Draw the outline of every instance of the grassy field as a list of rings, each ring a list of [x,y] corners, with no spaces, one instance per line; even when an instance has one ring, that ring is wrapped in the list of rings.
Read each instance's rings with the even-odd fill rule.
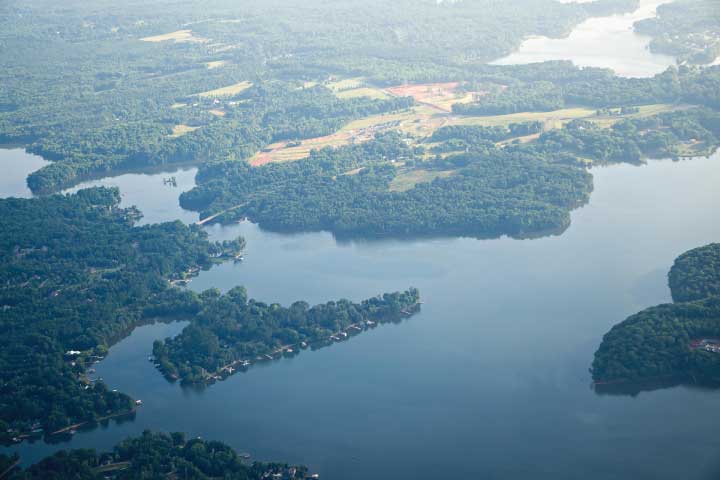
[[[621,119],[647,116],[688,107],[668,104],[656,104],[639,107],[639,112],[622,116],[597,116],[594,108],[568,108],[547,112],[524,112],[512,114],[484,116],[457,116],[441,110],[438,106],[424,103],[403,111],[375,115],[349,122],[333,135],[304,140],[298,145],[290,145],[286,142],[276,143],[259,152],[250,159],[250,163],[255,166],[276,162],[287,162],[307,158],[312,150],[328,147],[337,147],[369,141],[378,133],[388,131],[399,131],[410,136],[418,143],[423,142],[442,126],[453,125],[504,126],[514,123],[537,121],[543,122],[545,131],[558,128],[573,120],[586,119],[597,123],[604,127],[609,127]],[[392,190],[401,191],[423,181],[430,181],[443,173],[418,170],[402,174],[393,182]],[[418,86],[413,90],[406,87],[401,91],[394,90],[396,94],[420,93],[424,92],[431,96],[422,97],[435,101],[454,88],[452,84],[433,84]],[[386,92],[372,87],[359,87],[346,90],[337,95],[347,94],[346,98],[361,96],[360,92]],[[516,140],[526,143],[537,139],[540,134],[535,134],[507,140],[501,143],[509,143]],[[334,84],[343,87],[354,86],[363,79],[357,78],[343,80]],[[473,101],[477,94],[462,94],[465,101]],[[429,148],[432,144],[423,144]],[[688,151],[698,149],[690,147]]]
[[[501,126],[506,126],[513,123],[519,123],[535,121],[542,121],[545,125],[545,129],[559,128],[566,123],[572,120],[594,116],[596,111],[595,109],[583,108],[568,108],[547,112],[524,112],[511,114],[490,116],[479,116],[453,117],[448,124],[457,125]]]
[[[418,169],[404,171],[394,178],[390,184],[389,191],[401,192],[409,190],[413,188],[418,184],[431,182],[437,178],[445,178],[453,175],[456,173],[454,170],[438,171]]]
[[[170,135],[171,138],[177,138],[196,130],[200,127],[192,127],[184,124],[180,124],[174,126]]]
[[[220,88],[196,94],[198,96],[202,98],[217,98],[222,97],[233,96],[238,94],[249,88],[254,84],[248,81],[242,81],[235,84]]]
[[[588,119],[604,127],[609,127],[618,121],[625,118],[639,118],[651,116],[666,112],[688,109],[693,107],[689,105],[657,104],[653,104],[638,107],[640,112],[621,116],[603,117],[594,116]]]
[[[358,88],[350,89],[337,92],[336,93],[337,98],[345,99],[363,97],[367,97],[375,99],[384,99],[389,98],[389,95],[380,89],[368,87],[362,87]]]
[[[194,37],[192,30],[187,29],[185,30],[180,30],[161,35],[146,37],[139,39],[142,41],[154,43],[168,41],[173,41],[176,43],[205,43],[210,40],[200,37]]]
[[[337,93],[342,91],[360,88],[365,86],[366,79],[363,77],[354,77],[352,78],[342,79],[335,81],[330,82],[325,85],[325,87]]]
[[[206,63],[207,68],[210,69],[214,69],[219,68],[229,63],[225,60],[220,60],[218,61],[211,61]]]

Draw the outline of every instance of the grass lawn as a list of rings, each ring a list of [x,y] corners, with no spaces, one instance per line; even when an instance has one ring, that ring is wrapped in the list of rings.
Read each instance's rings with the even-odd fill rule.
[[[242,81],[232,85],[196,94],[198,96],[202,98],[213,98],[233,96],[238,94],[249,88],[253,85],[252,82],[246,81]]]

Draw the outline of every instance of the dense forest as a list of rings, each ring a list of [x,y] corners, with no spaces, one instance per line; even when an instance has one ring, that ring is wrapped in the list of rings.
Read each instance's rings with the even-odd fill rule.
[[[591,175],[581,169],[532,157],[521,151],[506,151],[491,146],[489,150],[476,150],[421,162],[396,133],[387,133],[366,144],[314,151],[308,159],[286,164],[271,164],[255,168],[239,162],[208,165],[198,173],[199,187],[180,196],[182,207],[203,210],[205,215],[226,210],[216,221],[225,221],[246,216],[266,228],[278,230],[329,230],[339,236],[386,236],[456,234],[482,237],[508,235],[521,236],[565,228],[569,223],[569,210],[586,201],[592,188]],[[398,162],[421,169],[421,173],[434,180],[418,184],[407,190],[392,190],[391,183],[401,172]]]
[[[675,0],[675,1],[660,5],[657,10],[657,16],[636,22],[633,28],[640,33],[653,37],[650,46],[651,51],[676,56],[679,63],[702,64],[712,63],[720,54],[720,32],[716,29],[720,21],[720,9],[717,0]]]
[[[202,293],[203,307],[193,319],[192,323],[176,338],[154,342],[153,353],[161,371],[170,378],[180,378],[184,383],[207,384],[231,374],[256,362],[296,353],[305,348],[314,348],[347,338],[350,334],[356,334],[375,324],[396,321],[415,312],[419,306],[419,293],[415,288],[402,293],[387,294],[366,300],[358,304],[343,300],[310,307],[306,302],[295,302],[288,308],[247,299],[244,288],[236,287],[224,295],[212,290]]]
[[[124,440],[110,452],[99,452],[89,449],[61,451],[26,469],[16,467],[5,478],[9,480],[102,480],[107,479],[120,480],[181,478],[191,480],[208,480],[221,478],[228,480],[259,480],[271,478],[281,480],[298,480],[309,478],[307,467],[272,463],[246,462],[230,447],[220,442],[197,439],[187,440],[182,433],[163,434],[145,431],[141,436]],[[0,455],[0,467],[13,464],[15,459]]]
[[[356,2],[348,0],[333,3],[334,22],[327,22],[325,3],[318,0],[298,2],[245,2],[240,13],[235,2],[220,0],[213,2],[211,20],[206,9],[189,2],[173,3],[169,10],[164,2],[124,2],[122,6],[107,2],[63,2],[62,7],[46,0],[34,2],[5,2],[0,8],[0,68],[0,143],[21,144],[55,162],[29,177],[29,185],[34,192],[53,192],[92,176],[126,169],[191,161],[243,159],[275,140],[308,138],[329,133],[348,120],[377,112],[387,112],[407,107],[408,99],[336,99],[321,83],[335,75],[366,75],[370,81],[385,85],[439,78],[470,78],[469,73],[491,59],[509,53],[527,34],[561,36],[586,17],[633,9],[638,0],[601,0],[588,4],[561,4],[553,0],[530,0],[503,2],[488,0],[469,2]],[[252,87],[247,91],[225,87],[244,84]],[[355,24],[356,17],[365,19],[362,26]]]
[[[634,315],[614,327],[605,336],[596,354],[591,371],[595,381],[600,383],[657,379],[673,379],[715,383],[720,381],[720,347],[720,320],[720,244],[711,244],[685,253],[676,260],[669,274],[669,282],[674,303],[652,307]]]
[[[0,441],[6,443],[70,430],[75,426],[134,412],[135,402],[128,396],[88,379],[87,370],[107,353],[109,347],[139,324],[161,318],[196,318],[176,342],[199,338],[196,332],[221,326],[232,318],[219,318],[221,308],[238,299],[239,288],[220,298],[211,290],[200,295],[172,286],[201,269],[235,255],[245,246],[243,238],[209,243],[205,230],[178,222],[133,227],[141,212],[119,207],[120,195],[117,189],[98,188],[82,190],[73,195],[58,195],[32,199],[0,199],[0,325],[3,335],[0,345]],[[236,340],[243,342],[226,349],[214,350],[199,342],[183,352],[169,343],[167,362],[178,361],[178,355],[205,368],[236,355],[264,352],[296,337],[309,341],[346,326],[344,320],[362,315],[377,321],[417,302],[417,290],[405,293],[369,300],[358,305],[341,302],[308,310],[303,324],[295,316],[282,317],[281,312],[298,312],[302,302],[289,311],[255,302],[236,306]]]
[[[29,200],[15,199],[0,200],[0,323],[3,334],[0,344],[0,439],[7,441],[30,434],[49,434],[72,424],[94,421],[99,418],[133,410],[134,402],[124,394],[111,391],[100,382],[92,384],[85,379],[85,371],[92,362],[105,355],[112,341],[147,317],[159,315],[168,310],[178,313],[189,303],[186,294],[169,288],[168,280],[195,268],[209,266],[218,247],[208,242],[204,231],[178,222],[133,228],[136,210],[119,208],[119,191],[110,189],[89,189],[70,196],[55,196]]]
[[[622,107],[616,117],[612,109],[598,110],[598,116],[569,122],[562,128],[546,130],[541,122],[512,123],[506,126],[453,125],[439,128],[423,143],[412,143],[400,134],[393,132],[377,134],[373,141],[357,145],[313,151],[307,159],[285,164],[274,164],[252,167],[243,162],[208,163],[199,170],[196,188],[181,195],[182,207],[201,211],[204,218],[221,212],[214,220],[222,223],[247,216],[265,228],[282,231],[328,230],[341,237],[452,234],[488,237],[504,235],[525,236],[564,229],[569,223],[569,211],[586,201],[592,188],[592,180],[584,166],[596,163],[624,162],[637,163],[647,158],[678,157],[712,153],[720,144],[720,114],[716,110],[684,107],[656,115],[638,116],[634,107]],[[530,142],[506,141],[533,135],[538,138]],[[397,188],[406,180],[411,181],[406,188]]]

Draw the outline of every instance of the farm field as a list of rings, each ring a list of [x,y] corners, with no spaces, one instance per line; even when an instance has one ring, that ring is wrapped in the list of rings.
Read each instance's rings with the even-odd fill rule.
[[[538,121],[543,122],[545,131],[562,127],[568,122],[579,119],[587,119],[608,128],[623,118],[637,118],[689,107],[666,104],[642,105],[637,113],[622,115],[598,116],[594,108],[574,107],[545,112],[522,112],[510,114],[481,116],[463,116],[451,114],[452,104],[461,101],[477,101],[477,93],[455,93],[460,84],[456,82],[410,85],[382,89],[365,86],[363,78],[352,78],[326,84],[340,98],[352,98],[362,96],[380,98],[384,95],[412,96],[421,104],[399,112],[374,115],[352,121],[333,134],[326,136],[294,142],[278,142],[257,153],[248,161],[254,166],[277,162],[288,162],[307,158],[312,150],[328,147],[337,147],[369,141],[378,133],[395,130],[405,134],[419,143],[428,138],[440,127],[454,125],[505,126],[515,123]],[[539,133],[506,140],[500,143],[506,144],[516,140],[526,143],[538,139]],[[403,188],[404,182],[412,186],[413,177],[399,179],[394,188]]]
[[[389,97],[389,95],[381,89],[374,88],[368,87],[361,87],[357,88],[351,89],[341,91],[336,93],[336,96],[341,99],[355,98],[362,97],[366,97],[376,99],[385,99]]]
[[[194,127],[182,124],[173,126],[172,132],[169,136],[172,138],[177,138],[194,131],[200,127]]]
[[[236,95],[251,87],[253,85],[252,82],[246,81],[242,81],[225,87],[218,88],[213,90],[202,92],[195,95],[202,98],[213,98],[226,97]]]
[[[205,43],[209,41],[208,39],[194,36],[192,30],[186,29],[159,35],[146,37],[140,39],[141,41],[155,43],[167,41],[173,41],[176,43]]]
[[[210,69],[214,69],[219,68],[226,65],[228,62],[225,60],[221,60],[217,61],[211,61],[206,63],[207,68]]]
[[[437,178],[445,178],[453,175],[457,172],[454,170],[447,170],[439,171],[420,169],[412,169],[399,174],[394,178],[390,184],[389,191],[400,192],[409,190],[413,188],[418,184],[431,182]]]
[[[485,92],[459,92],[460,82],[446,82],[442,83],[414,84],[391,87],[384,90],[390,94],[402,97],[409,96],[413,97],[418,103],[429,106],[442,112],[452,112],[452,105],[456,103],[469,103],[475,101],[479,97],[487,93]]]

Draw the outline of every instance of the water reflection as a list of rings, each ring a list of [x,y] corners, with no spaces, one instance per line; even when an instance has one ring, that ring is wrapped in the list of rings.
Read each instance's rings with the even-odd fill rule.
[[[174,166],[139,172],[127,173],[83,182],[72,188],[65,190],[64,193],[72,193],[84,188],[103,186],[119,188],[121,193],[121,206],[125,207],[136,206],[142,211],[144,217],[136,224],[140,225],[178,220],[188,224],[196,222],[199,218],[198,213],[182,209],[179,204],[179,196],[182,192],[192,189],[195,185],[195,176],[198,168],[189,166],[181,167]]]
[[[641,0],[639,9],[631,13],[604,17],[591,18],[578,25],[567,38],[555,39],[544,37],[535,37],[527,39],[516,52],[490,63],[497,65],[509,65],[533,63],[551,60],[572,60],[575,65],[583,67],[594,67],[609,68],[615,71],[618,75],[628,77],[649,77],[661,72],[676,64],[674,57],[650,52],[649,48],[650,38],[633,32],[633,24],[637,21],[655,16],[657,7],[668,1],[648,0]]]
[[[28,198],[32,197],[32,193],[27,186],[26,178],[29,174],[40,169],[50,163],[41,157],[33,154],[28,153],[22,148],[0,147],[0,198],[14,197],[23,198]]]

